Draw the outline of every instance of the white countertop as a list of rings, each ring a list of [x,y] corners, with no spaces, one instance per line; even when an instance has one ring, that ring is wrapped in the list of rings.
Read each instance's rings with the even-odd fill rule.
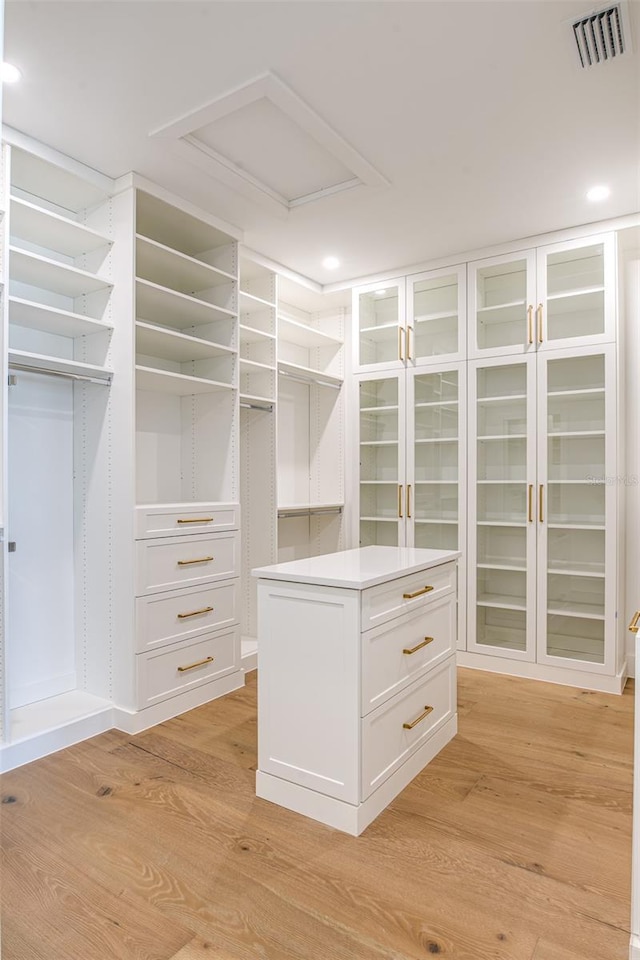
[[[252,576],[260,578],[305,583],[359,590],[456,560],[461,554],[457,551],[402,547],[378,546],[369,546],[253,569]]]

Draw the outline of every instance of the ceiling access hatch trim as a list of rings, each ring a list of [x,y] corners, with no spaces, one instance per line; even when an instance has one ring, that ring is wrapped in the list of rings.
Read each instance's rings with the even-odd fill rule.
[[[268,72],[217,98],[204,106],[152,131],[150,137],[173,140],[180,153],[205,172],[282,215],[294,208],[358,186],[374,187],[389,186],[389,181],[289,87],[273,73]],[[251,134],[251,123],[257,120],[268,127],[270,118],[277,122],[302,150],[299,171],[290,169],[291,187],[268,171],[260,175],[260,157],[252,150],[244,158],[237,140],[238,132]],[[302,161],[303,156],[317,159],[318,172],[309,189],[305,189],[305,177],[311,164]],[[229,129],[237,142],[229,141]]]

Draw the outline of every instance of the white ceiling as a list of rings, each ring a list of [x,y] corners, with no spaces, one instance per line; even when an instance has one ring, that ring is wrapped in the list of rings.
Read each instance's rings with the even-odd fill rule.
[[[21,84],[4,89],[4,122],[114,177],[135,170],[243,229],[246,245],[322,284],[372,274],[526,236],[634,212],[640,210],[640,0],[628,3],[634,53],[588,69],[580,69],[570,22],[593,9],[588,0],[435,0],[431,2],[327,2],[147,0],[124,2],[7,0],[5,11],[5,58],[23,70]],[[149,135],[269,72],[279,78],[389,183],[358,186],[288,210],[253,199],[186,159],[172,140]],[[611,199],[596,206],[585,201],[586,188],[601,181],[611,185]],[[265,144],[265,159],[277,173],[278,123]],[[329,253],[342,258],[338,271],[324,270],[320,260]]]

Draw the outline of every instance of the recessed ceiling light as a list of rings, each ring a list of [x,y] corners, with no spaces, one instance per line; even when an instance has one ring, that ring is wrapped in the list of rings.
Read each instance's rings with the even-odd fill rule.
[[[609,197],[611,192],[609,187],[605,185],[597,185],[588,190],[586,195],[587,199],[592,202],[597,202],[605,200]]]
[[[323,259],[322,264],[326,269],[336,269],[340,264],[340,260],[335,256],[328,256]]]
[[[0,67],[0,80],[4,83],[14,83],[21,79],[22,75],[20,70],[12,64],[3,61]]]
[[[385,294],[386,294],[387,290],[386,288],[381,288],[374,291],[377,296],[381,296]]]

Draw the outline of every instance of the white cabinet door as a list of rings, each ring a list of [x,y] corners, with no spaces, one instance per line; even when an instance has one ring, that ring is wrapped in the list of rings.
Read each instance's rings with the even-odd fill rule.
[[[615,348],[608,345],[599,349],[559,350],[538,357],[538,647],[537,662],[610,674],[616,673],[616,516],[617,486],[616,435]]]
[[[534,353],[536,348],[535,315],[535,251],[529,250],[501,257],[495,257],[468,264],[469,319],[468,324],[468,354],[470,359],[495,356]]]
[[[400,369],[405,367],[407,360],[407,331],[405,323],[405,278],[373,284],[353,289],[353,368],[355,372]]]
[[[614,236],[609,234],[545,246],[537,249],[536,345],[539,351],[608,342],[615,340],[615,251]]]
[[[467,650],[531,662],[535,657],[535,579],[536,533],[534,497],[536,479],[535,460],[535,356],[526,358],[504,358],[482,363],[476,361],[469,364],[469,530],[468,553],[469,557]]]
[[[409,364],[419,366],[436,364],[440,365],[444,362],[464,359],[466,352],[466,268],[464,264],[410,276],[407,280],[406,358]]]
[[[361,546],[373,545],[406,546],[406,518],[407,496],[406,451],[405,375],[403,371],[397,374],[379,375],[364,375],[358,379],[359,406],[358,411],[359,488],[358,537]]]

